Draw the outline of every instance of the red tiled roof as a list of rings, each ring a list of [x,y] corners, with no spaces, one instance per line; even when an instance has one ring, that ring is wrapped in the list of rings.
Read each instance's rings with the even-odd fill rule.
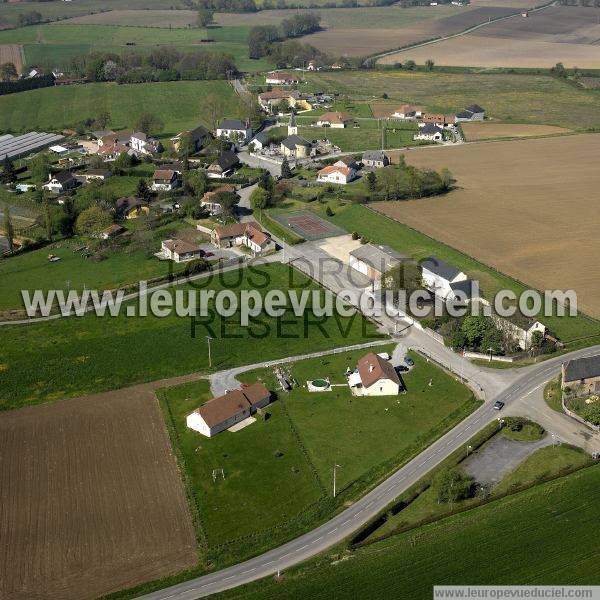
[[[318,119],[318,121],[323,122],[327,122],[335,124],[342,124],[349,121],[353,121],[353,117],[350,114],[342,112],[328,112],[321,115]]]
[[[357,365],[361,380],[364,387],[369,387],[381,379],[389,379],[398,384],[401,382],[394,368],[390,362],[378,356],[377,354],[370,352],[364,356],[359,360]]]
[[[342,173],[346,178],[350,176],[351,172],[351,168],[339,166],[331,165],[322,169],[318,172],[318,176],[325,175],[336,172]]]

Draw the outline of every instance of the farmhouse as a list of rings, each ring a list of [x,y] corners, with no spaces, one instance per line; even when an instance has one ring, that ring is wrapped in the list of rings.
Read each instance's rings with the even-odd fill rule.
[[[320,116],[317,121],[316,125],[320,127],[345,128],[349,123],[353,122],[353,118],[350,114],[342,112],[327,112]]]
[[[356,370],[348,376],[348,382],[349,385],[357,395],[370,396],[378,396],[397,395],[400,390],[400,380],[393,366],[389,361],[374,353],[370,352],[364,356],[358,361]]]
[[[373,151],[367,151],[363,153],[362,159],[362,163],[364,167],[373,168],[382,168],[390,164],[389,158],[387,156],[383,151],[379,150]]]
[[[427,288],[441,298],[446,299],[453,291],[452,285],[467,280],[466,274],[447,262],[433,257],[429,257],[421,263],[423,282]]]
[[[90,169],[80,175],[88,182],[93,181],[103,181],[107,179],[112,176],[112,172],[108,169]]]
[[[312,144],[301,136],[294,134],[288,137],[281,142],[281,153],[285,156],[296,158],[307,158],[311,153]]]
[[[380,282],[384,274],[400,264],[402,260],[408,258],[387,246],[383,245],[365,244],[353,250],[349,254],[349,266],[361,273],[367,276],[374,282]]]
[[[275,249],[275,245],[267,233],[263,232],[259,224],[253,221],[250,222],[238,223],[222,227],[218,227],[213,230],[211,236],[211,241],[216,247],[223,248],[230,248],[236,246],[244,246],[250,249],[255,256]]]
[[[230,151],[222,151],[215,161],[208,167],[207,172],[209,178],[224,178],[230,175],[239,163],[239,159],[235,153]]]
[[[569,388],[575,392],[577,396],[600,393],[600,354],[595,356],[570,360],[562,364],[562,389]]]
[[[432,123],[428,123],[420,129],[413,137],[414,140],[419,140],[441,142],[444,138],[444,133],[442,128]]]
[[[154,171],[153,178],[153,182],[151,187],[153,191],[171,191],[179,186],[179,178],[176,171],[167,169],[159,169]]]
[[[148,215],[150,210],[147,203],[140,199],[132,197],[122,197],[116,201],[116,211],[117,217],[127,219],[134,219],[144,215]]]
[[[543,337],[547,330],[546,326],[534,318],[528,317],[517,311],[515,314],[509,317],[501,317],[492,313],[492,318],[498,329],[502,331],[505,335],[521,348],[525,351],[531,347],[533,334],[538,331]]]
[[[218,215],[222,214],[223,210],[222,204],[216,199],[220,193],[235,193],[236,189],[234,185],[226,184],[218,187],[212,190],[206,191],[201,200],[201,206],[207,209],[211,215]]]
[[[410,104],[404,104],[396,109],[391,116],[394,118],[405,120],[414,120],[422,117],[423,113],[422,107],[409,105]]]
[[[252,137],[252,129],[248,121],[242,121],[238,119],[223,119],[217,128],[216,133],[217,138],[226,139],[236,144],[246,144]]]
[[[159,141],[149,136],[142,132],[135,132],[131,134],[130,141],[130,146],[136,154],[149,155],[154,154],[160,151],[162,147]]]
[[[229,391],[222,396],[211,399],[187,416],[186,421],[187,427],[196,431],[207,437],[211,437],[249,417],[258,410],[268,405],[272,395],[262,383],[255,383],[244,388]]]
[[[431,114],[425,113],[422,117],[419,127],[423,127],[428,124],[434,124],[440,127],[445,128],[451,127],[455,122],[455,116],[451,115],[437,114]]]
[[[160,254],[161,258],[172,260],[176,263],[185,262],[201,257],[202,251],[200,247],[180,239],[170,239],[162,241]]]
[[[485,110],[477,104],[472,104],[467,107],[464,111],[458,113],[455,117],[455,122],[470,121],[483,121],[485,117]]]
[[[41,187],[53,193],[58,193],[73,189],[80,184],[70,171],[61,171],[57,173],[49,175],[49,181]]]
[[[347,166],[342,166],[330,165],[318,171],[317,177],[317,181],[325,183],[347,184],[355,178],[356,172],[354,169]]]
[[[191,144],[192,153],[197,152],[203,148],[211,139],[211,134],[206,128],[201,125],[191,130],[187,130],[179,133],[171,139],[173,146],[176,151],[179,151],[182,139],[188,138]]]
[[[266,84],[275,85],[293,85],[299,83],[299,76],[285,72],[272,72],[267,74],[265,80]]]

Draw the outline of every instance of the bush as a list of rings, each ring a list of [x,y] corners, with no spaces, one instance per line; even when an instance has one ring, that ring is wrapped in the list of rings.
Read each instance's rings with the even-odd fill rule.
[[[449,469],[441,473],[434,483],[437,489],[438,503],[454,503],[468,498],[472,496],[473,479],[458,469]]]
[[[207,271],[210,268],[208,263],[205,259],[201,258],[199,259],[193,260],[186,264],[183,273],[186,277],[189,276]]]
[[[352,233],[352,239],[354,240],[358,240],[360,237],[359,233],[355,231],[353,232]]]

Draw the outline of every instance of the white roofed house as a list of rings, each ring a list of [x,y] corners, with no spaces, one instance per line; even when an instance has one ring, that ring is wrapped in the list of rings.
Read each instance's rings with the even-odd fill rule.
[[[359,359],[356,370],[348,375],[348,383],[350,387],[355,395],[370,396],[386,396],[399,394],[401,385],[400,379],[392,363],[373,352],[371,352]]]
[[[186,419],[187,427],[198,432],[207,437],[211,437],[239,423],[270,403],[271,395],[268,389],[261,383],[255,383],[242,389],[230,390],[223,395],[210,400],[189,414]]]
[[[244,121],[237,119],[223,119],[216,130],[216,137],[222,139],[226,139],[238,145],[245,145],[252,137],[252,129],[249,121]]]

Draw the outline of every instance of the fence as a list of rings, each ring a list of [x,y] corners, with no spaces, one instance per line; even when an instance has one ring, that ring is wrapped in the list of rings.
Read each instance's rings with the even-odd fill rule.
[[[600,426],[591,424],[580,416],[569,409],[567,407],[564,394],[563,394],[561,399],[562,407],[565,413],[569,416],[582,424],[587,427],[597,432],[600,432]]]
[[[465,358],[469,358],[485,360],[490,360],[490,356],[489,354],[474,352],[466,351],[462,354]],[[515,361],[515,357],[510,356],[493,356],[492,360],[500,362],[511,363]]]

